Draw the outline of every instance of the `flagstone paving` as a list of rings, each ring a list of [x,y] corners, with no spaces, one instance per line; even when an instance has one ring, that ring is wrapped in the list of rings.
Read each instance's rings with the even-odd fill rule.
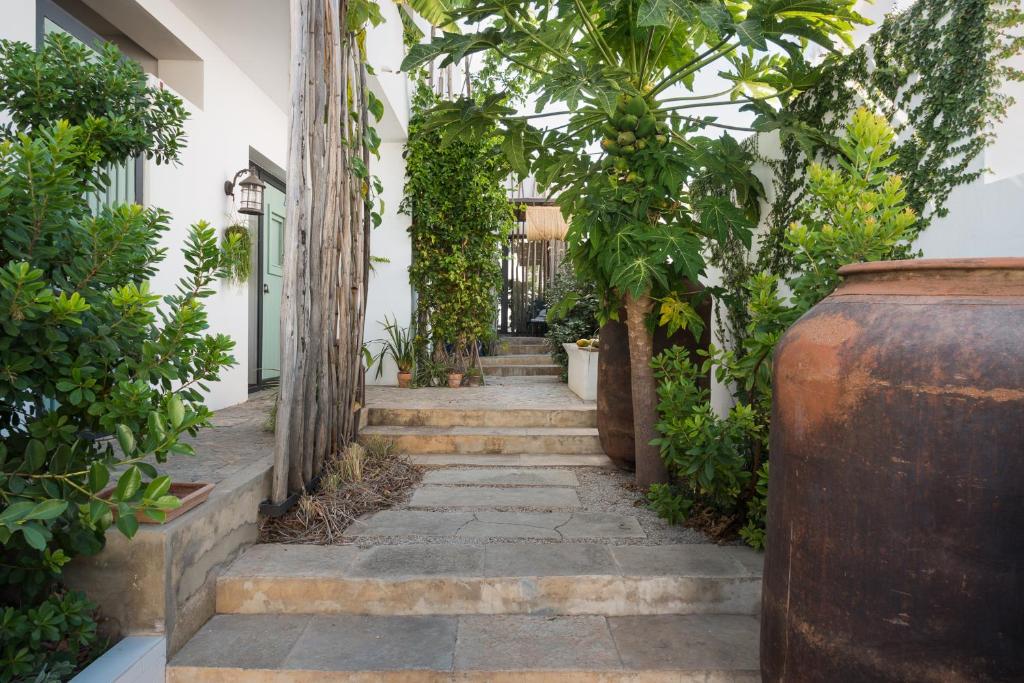
[[[614,469],[597,444],[595,405],[577,398],[554,377],[488,378],[488,386],[455,390],[368,387],[366,436],[387,435],[416,463],[429,467],[422,481],[403,504],[358,518],[344,533],[343,546],[253,546],[217,580],[217,616],[169,663],[168,682],[355,681],[528,683],[758,681],[758,613],[760,601],[761,556],[748,548],[711,545],[696,531],[667,525],[648,509],[630,474]],[[507,351],[527,355],[543,352],[542,343],[512,341]],[[487,361],[502,368],[544,366],[532,358]]]

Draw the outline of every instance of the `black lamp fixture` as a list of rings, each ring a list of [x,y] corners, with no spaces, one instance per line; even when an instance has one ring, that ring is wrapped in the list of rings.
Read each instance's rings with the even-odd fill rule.
[[[238,213],[259,216],[263,214],[263,200],[265,184],[250,168],[244,168],[236,173],[233,179],[225,182],[224,189],[226,195],[236,198]],[[236,184],[239,188],[239,196],[235,197],[234,191]]]

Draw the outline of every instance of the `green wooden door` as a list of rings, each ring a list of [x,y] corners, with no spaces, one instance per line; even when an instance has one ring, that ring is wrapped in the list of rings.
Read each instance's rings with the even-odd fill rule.
[[[282,293],[285,228],[285,193],[268,183],[264,195],[264,214],[262,220],[263,267],[262,278],[263,282],[262,303],[261,357],[260,361],[262,381],[278,378],[280,373],[281,346],[280,341],[280,310]]]

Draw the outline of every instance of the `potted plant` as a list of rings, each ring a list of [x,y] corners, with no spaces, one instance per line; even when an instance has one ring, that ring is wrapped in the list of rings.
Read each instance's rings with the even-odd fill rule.
[[[483,376],[480,369],[475,367],[471,367],[465,371],[465,382],[467,386],[483,386]]]
[[[403,328],[397,324],[397,319],[389,320],[385,317],[384,326],[388,338],[374,341],[381,344],[381,348],[373,360],[377,365],[376,377],[380,378],[383,374],[383,362],[385,357],[390,357],[395,363],[398,369],[397,376],[398,386],[402,388],[410,388],[412,380],[412,371],[415,365],[415,348],[414,341],[416,336],[414,327]]]
[[[448,372],[447,376],[449,388],[459,388],[462,384],[465,374],[461,367],[454,359],[448,366]]]
[[[221,245],[221,255],[224,279],[237,284],[243,284],[249,279],[251,272],[251,255],[252,241],[250,229],[245,220],[235,220],[224,229]]]

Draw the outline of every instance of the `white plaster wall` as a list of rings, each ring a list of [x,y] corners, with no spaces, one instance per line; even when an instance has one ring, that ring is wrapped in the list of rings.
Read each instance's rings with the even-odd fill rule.
[[[144,196],[146,204],[167,209],[173,216],[172,229],[164,238],[169,255],[152,284],[154,290],[163,293],[173,293],[175,281],[185,272],[180,247],[191,224],[204,219],[221,229],[232,207],[232,199],[223,193],[223,182],[248,165],[250,146],[279,165],[286,165],[287,115],[229,59],[203,31],[170,0],[138,0],[146,9],[202,59],[204,72],[204,94],[202,111],[186,101],[191,116],[186,126],[188,143],[177,166],[158,166],[150,161],[145,167]],[[208,403],[213,410],[247,400],[248,356],[248,289],[218,281],[215,286],[217,293],[206,301],[211,333],[227,333],[236,343],[233,354],[238,364],[222,373],[221,380],[211,385]]]
[[[381,145],[380,161],[374,159],[372,171],[380,176],[384,189],[383,197],[385,205],[382,224],[371,232],[371,256],[389,259],[387,263],[374,263],[369,282],[364,336],[374,354],[381,346],[372,342],[385,336],[383,325],[384,317],[397,318],[399,325],[408,326],[412,315],[412,296],[408,274],[412,254],[408,233],[409,217],[397,211],[403,195],[405,169],[404,142],[386,142]],[[376,379],[376,366],[367,373],[367,383],[397,385],[396,366],[389,360],[385,363],[382,378]]]

